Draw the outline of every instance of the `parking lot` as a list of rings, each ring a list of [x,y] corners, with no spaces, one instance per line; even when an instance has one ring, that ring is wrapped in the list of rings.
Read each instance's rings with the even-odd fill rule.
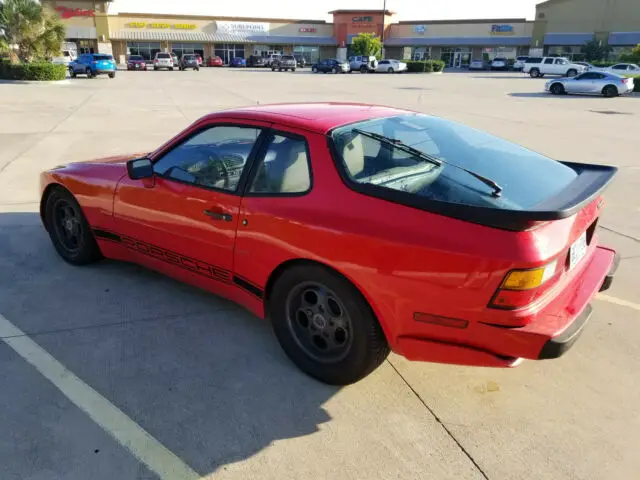
[[[640,268],[640,95],[611,99],[543,94],[544,82],[518,73],[448,72],[441,75],[312,75],[308,69],[281,73],[266,70],[205,68],[198,71],[118,72],[116,78],[69,79],[59,84],[0,83],[0,433],[0,479],[96,480],[164,478],[267,479],[637,479],[640,468],[640,304],[637,272]],[[557,159],[620,166],[619,176],[607,194],[607,204],[599,229],[601,241],[618,249],[623,258],[613,288],[594,302],[595,312],[581,339],[567,355],[555,361],[528,362],[509,370],[412,363],[394,355],[363,382],[344,388],[328,387],[305,376],[286,359],[268,325],[231,303],[136,266],[107,261],[85,268],[71,267],[58,257],[41,225],[38,210],[38,172],[63,163],[122,153],[151,151],[205,113],[254,103],[343,101],[388,104],[446,117],[509,139]]]

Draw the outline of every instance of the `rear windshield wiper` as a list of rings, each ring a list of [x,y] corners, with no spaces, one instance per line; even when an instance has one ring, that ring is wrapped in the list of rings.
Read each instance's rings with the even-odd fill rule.
[[[501,197],[502,187],[492,180],[484,176],[473,171],[430,155],[405,144],[399,140],[392,139],[376,133],[366,131],[355,128],[351,131],[381,142],[392,147],[410,154],[434,164],[438,166],[445,164],[463,171],[474,177],[486,185],[493,189],[492,196],[497,197]]]

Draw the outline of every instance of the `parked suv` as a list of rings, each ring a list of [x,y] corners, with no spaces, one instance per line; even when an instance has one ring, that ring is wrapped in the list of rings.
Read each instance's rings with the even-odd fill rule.
[[[199,64],[196,55],[192,54],[186,54],[181,57],[179,64],[179,70],[183,71],[188,69],[192,69],[199,72]]]
[[[114,78],[116,73],[116,65],[112,56],[105,54],[82,54],[74,61],[69,64],[69,70],[71,77],[75,78],[79,74],[86,74],[88,78],[91,78],[101,74],[107,74],[110,78]]]
[[[349,58],[350,71],[359,71],[363,73],[375,72],[378,62],[375,56],[354,56]]]
[[[290,55],[285,55],[275,60],[271,63],[271,67],[272,71],[278,70],[283,71],[291,70],[292,72],[296,70],[297,62],[294,56]]]
[[[154,70],[158,70],[164,68],[171,70],[175,69],[174,68],[174,61],[171,54],[164,52],[159,52],[155,54],[154,63]]]
[[[247,63],[247,67],[254,67],[252,68],[261,67],[265,67],[267,63],[266,59],[264,57],[256,55],[252,55],[248,58]]]
[[[524,73],[528,73],[533,78],[542,77],[547,74],[552,75],[557,75],[573,77],[588,70],[586,67],[582,65],[571,63],[567,58],[561,57],[533,57],[528,59],[525,63],[523,70]]]
[[[266,66],[269,67],[271,66],[274,61],[278,60],[281,56],[280,54],[271,54],[266,57]]]

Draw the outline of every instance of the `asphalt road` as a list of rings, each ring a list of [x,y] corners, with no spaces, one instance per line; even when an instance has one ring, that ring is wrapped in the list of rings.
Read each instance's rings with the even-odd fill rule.
[[[448,73],[441,75],[319,75],[205,68],[199,72],[119,72],[116,78],[76,79],[53,85],[0,83],[0,433],[0,479],[116,480],[157,478],[280,479],[637,479],[640,468],[640,303],[637,273],[640,269],[640,96],[623,98],[555,97],[542,94],[543,81],[511,73]],[[106,261],[88,268],[72,268],[57,257],[40,223],[38,212],[38,172],[62,163],[121,153],[150,151],[205,113],[224,108],[285,101],[354,101],[407,107],[453,119],[493,133],[559,159],[618,165],[621,171],[607,195],[608,202],[598,230],[602,241],[619,249],[623,259],[613,288],[594,302],[595,312],[581,339],[566,356],[556,361],[526,362],[516,369],[504,370],[411,363],[392,355],[380,369],[359,384],[338,390],[305,377],[284,357],[269,327],[234,304],[136,266]]]

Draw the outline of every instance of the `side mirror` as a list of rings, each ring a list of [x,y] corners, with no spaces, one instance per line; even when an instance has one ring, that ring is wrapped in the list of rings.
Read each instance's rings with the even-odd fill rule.
[[[127,162],[127,169],[128,175],[131,179],[136,180],[146,178],[151,178],[154,174],[153,169],[153,165],[150,159],[146,158],[142,158],[138,159],[134,159]]]

